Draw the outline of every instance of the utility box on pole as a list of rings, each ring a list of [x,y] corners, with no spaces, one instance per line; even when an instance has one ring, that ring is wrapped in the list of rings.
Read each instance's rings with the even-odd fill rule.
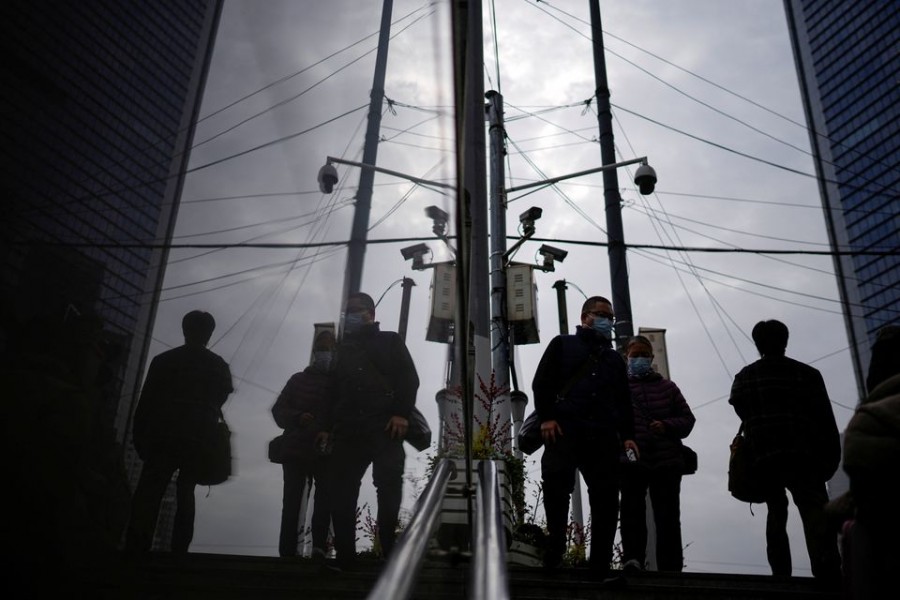
[[[512,343],[517,345],[540,343],[537,317],[537,297],[536,286],[534,282],[534,266],[527,264],[511,264],[506,268],[507,286],[507,317],[511,335]]]
[[[426,334],[426,340],[445,343],[449,341],[455,315],[456,291],[456,267],[451,263],[443,263],[434,265],[431,289],[431,309],[428,328]]]

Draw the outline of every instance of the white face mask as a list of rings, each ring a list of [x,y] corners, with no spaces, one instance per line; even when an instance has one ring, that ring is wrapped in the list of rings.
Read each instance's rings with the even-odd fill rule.
[[[325,351],[313,351],[313,365],[320,370],[326,370],[330,367],[333,355],[332,351],[323,350]]]
[[[345,316],[344,326],[345,332],[354,332],[358,330],[367,323],[365,313],[350,313]]]

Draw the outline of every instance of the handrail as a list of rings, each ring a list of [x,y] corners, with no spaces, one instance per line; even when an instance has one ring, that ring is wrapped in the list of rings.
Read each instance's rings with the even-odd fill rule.
[[[426,556],[427,545],[435,532],[441,513],[442,502],[450,481],[456,477],[456,467],[452,460],[445,458],[437,464],[434,473],[414,508],[410,521],[395,544],[385,567],[367,598],[371,600],[382,600],[386,598],[405,600],[410,597],[415,580]]]
[[[482,460],[479,466],[479,477],[476,495],[475,525],[473,535],[473,552],[470,570],[470,584],[473,600],[506,600],[510,599],[506,563],[506,555],[505,532],[500,500],[500,490],[498,470],[494,460]]]

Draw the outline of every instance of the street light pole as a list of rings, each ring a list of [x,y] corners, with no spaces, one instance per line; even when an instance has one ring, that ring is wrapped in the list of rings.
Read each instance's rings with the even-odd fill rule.
[[[621,214],[621,200],[616,169],[611,169],[603,172],[606,225],[608,240],[608,255],[612,290],[611,291],[613,307],[616,315],[616,344],[618,350],[623,351],[623,343],[633,335],[632,315],[623,226]],[[615,155],[610,98],[605,61],[602,29],[599,5],[599,0],[590,0],[590,9],[599,132],[602,165],[615,162]]]
[[[491,340],[493,370],[496,388],[505,391],[495,399],[493,407],[496,414],[489,416],[499,424],[510,423],[511,414],[509,384],[510,362],[509,326],[506,316],[507,287],[506,282],[506,201],[504,157],[505,130],[503,120],[503,96],[494,90],[486,92],[489,129],[490,160],[490,279],[491,317],[492,321]],[[504,439],[504,450],[509,451],[511,447],[511,437]]]
[[[356,203],[348,248],[347,261],[341,305],[349,294],[360,291],[364,259],[366,248],[374,178],[374,169],[361,169],[356,199]],[[384,0],[374,74],[368,116],[368,124],[364,142],[363,159],[364,164],[372,165],[376,164],[382,110],[392,10],[392,0]]]

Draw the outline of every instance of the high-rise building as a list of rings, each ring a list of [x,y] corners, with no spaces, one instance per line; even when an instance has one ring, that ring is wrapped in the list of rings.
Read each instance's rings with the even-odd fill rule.
[[[0,182],[4,212],[0,224],[0,299],[0,357],[5,367],[48,370],[43,385],[71,374],[94,393],[89,409],[91,422],[118,447],[127,447],[128,428],[146,359],[171,236],[223,0],[132,2],[108,0],[62,2],[45,0],[4,0],[0,5],[2,100]]]
[[[900,257],[895,253],[900,245],[900,68],[900,4],[887,0],[785,0],[785,8],[825,215],[831,247],[836,252],[834,264],[860,397],[865,396],[865,380],[876,330],[887,324],[900,322]],[[855,255],[848,252],[872,252]]]

